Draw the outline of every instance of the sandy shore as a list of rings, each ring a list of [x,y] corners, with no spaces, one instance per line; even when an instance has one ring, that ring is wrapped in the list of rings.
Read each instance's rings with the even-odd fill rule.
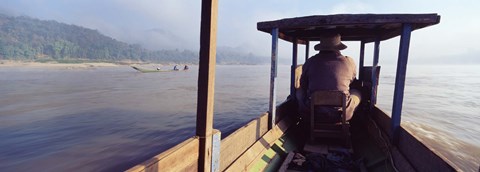
[[[1,61],[0,62],[0,67],[32,67],[53,68],[63,68],[68,69],[85,68],[106,67],[115,67],[122,66],[117,64],[111,63],[96,62],[92,63],[61,63],[51,62],[45,63],[35,62],[15,61],[11,61],[3,60]]]

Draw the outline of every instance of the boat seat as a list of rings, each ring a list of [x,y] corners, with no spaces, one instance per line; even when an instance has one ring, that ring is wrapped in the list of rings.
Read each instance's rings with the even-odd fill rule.
[[[345,146],[350,147],[350,133],[349,128],[350,126],[346,118],[346,110],[347,96],[344,92],[340,91],[315,91],[311,96],[310,119],[310,139],[312,142],[316,138],[336,138],[345,140]],[[327,116],[340,116],[340,122],[325,121],[321,119],[317,119]],[[328,110],[321,110],[324,109],[330,109]]]

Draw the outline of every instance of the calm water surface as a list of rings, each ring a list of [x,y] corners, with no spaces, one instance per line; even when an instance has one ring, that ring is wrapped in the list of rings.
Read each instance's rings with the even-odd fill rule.
[[[126,66],[124,67],[80,69],[73,70],[38,68],[0,68],[0,171],[115,171],[124,170],[149,158],[194,135],[198,68],[194,66],[188,71],[165,73],[139,73]],[[445,156],[454,159],[456,164],[465,170],[478,169],[480,150],[479,104],[480,96],[480,66],[409,66],[404,106],[403,124],[429,145],[440,151]],[[269,73],[269,66],[217,66],[215,98],[215,117],[214,126],[222,131],[223,136],[227,135],[250,120],[257,117],[268,109]],[[390,113],[394,77],[393,73],[394,67],[383,67],[378,101],[380,106]],[[284,100],[289,91],[289,66],[280,66],[279,76],[278,101]]]

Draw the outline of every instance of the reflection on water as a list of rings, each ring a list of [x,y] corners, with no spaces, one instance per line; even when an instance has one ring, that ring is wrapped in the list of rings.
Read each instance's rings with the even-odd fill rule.
[[[138,73],[127,68],[105,68],[86,70],[22,69],[2,69],[0,93],[1,97],[0,122],[0,169],[7,171],[29,171],[41,167],[41,171],[74,171],[120,170],[125,169],[193,135],[195,99],[196,95],[195,89],[185,90],[189,88],[196,88],[196,76],[190,73],[182,72],[173,73],[166,75],[147,75]]]
[[[139,73],[126,66],[125,67],[72,70],[33,68],[0,68],[0,171],[94,171],[117,171],[124,170],[153,156],[194,135],[197,81],[197,67],[193,66],[189,71],[162,73]],[[475,162],[480,162],[478,157],[480,138],[480,128],[476,125],[480,120],[478,105],[479,94],[480,81],[470,79],[474,77],[479,78],[480,72],[463,68],[443,70],[437,70],[433,67],[427,68],[410,66],[407,81],[403,118],[405,126],[415,132],[419,137],[437,150],[444,152],[444,156],[453,157],[463,161],[458,163],[466,170],[473,168]],[[214,126],[222,131],[222,137],[227,135],[253,118],[257,117],[268,109],[269,66],[217,66],[215,98],[215,115]],[[394,77],[387,67],[383,67],[379,96],[379,106],[390,111]],[[279,77],[278,102],[282,101],[289,92],[289,66],[280,66]]]

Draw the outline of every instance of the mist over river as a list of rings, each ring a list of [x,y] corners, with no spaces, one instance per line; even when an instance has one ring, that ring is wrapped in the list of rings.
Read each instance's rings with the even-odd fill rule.
[[[198,66],[193,66],[187,71],[152,73],[140,73],[127,66],[71,69],[36,67],[0,67],[0,171],[118,171],[125,170],[161,152],[194,135],[195,131]],[[480,70],[480,66],[418,66],[412,65],[408,67],[402,124],[428,145],[466,171],[478,171],[480,159]],[[220,65],[216,67],[215,98],[215,112],[214,127],[222,131],[222,136],[226,136],[239,127],[268,110],[270,66],[262,65],[255,66],[245,65]],[[388,113],[391,113],[395,66],[382,66],[379,90],[378,105]],[[289,93],[290,66],[280,65],[277,94],[277,102],[282,102]]]

